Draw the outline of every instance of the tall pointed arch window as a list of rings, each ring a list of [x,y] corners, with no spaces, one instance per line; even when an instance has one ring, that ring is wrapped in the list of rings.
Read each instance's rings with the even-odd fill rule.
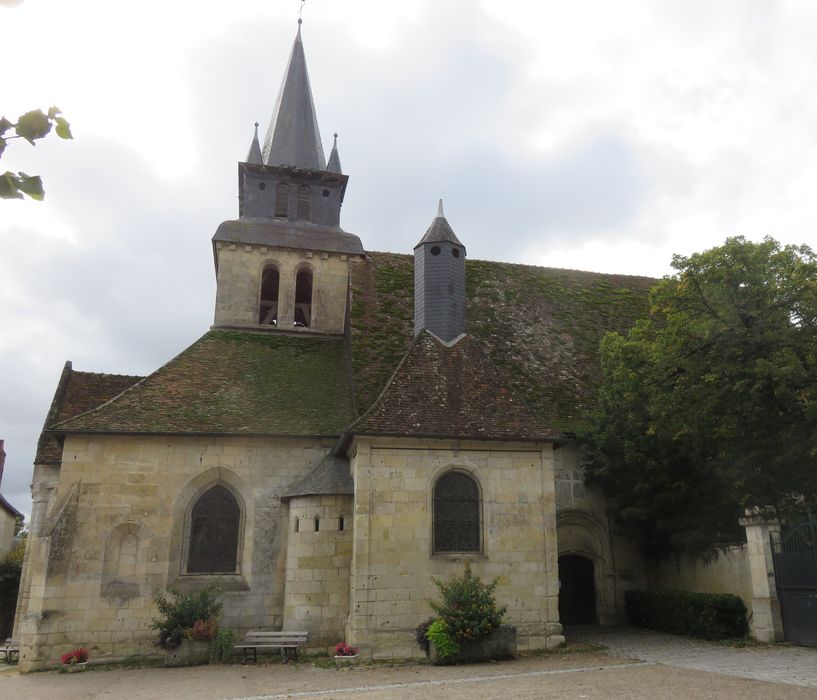
[[[310,219],[311,188],[303,185],[298,187],[297,196],[297,219],[307,221]]]
[[[202,494],[195,503],[191,511],[187,573],[235,573],[237,569],[238,546],[241,516],[241,509],[234,495],[222,485],[216,485]]]
[[[433,553],[466,552],[481,552],[481,499],[479,486],[475,479],[465,472],[453,470],[442,475],[434,485],[433,496]]]
[[[280,275],[276,266],[269,266],[264,269],[262,275],[259,308],[259,324],[264,325],[277,325],[278,321],[278,310],[280,279]]]
[[[311,327],[312,302],[313,278],[311,270],[304,268],[298,272],[296,278],[295,301],[294,321],[293,325],[299,327]]]
[[[280,182],[276,187],[275,211],[274,216],[276,218],[287,218],[289,211],[289,201],[290,187]]]

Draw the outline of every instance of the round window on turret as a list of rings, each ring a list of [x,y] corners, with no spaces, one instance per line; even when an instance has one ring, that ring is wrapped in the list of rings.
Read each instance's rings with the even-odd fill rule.
[[[430,250],[431,254],[435,256],[437,256],[441,253],[441,249],[437,246],[433,246]]]
[[[265,190],[266,184],[263,182],[259,182],[258,184],[258,188],[261,190]]]
[[[323,189],[322,194],[323,197],[329,197],[330,193],[331,192],[327,189]]]
[[[452,252],[453,257],[457,258],[460,256],[460,252],[459,249],[453,247]]]

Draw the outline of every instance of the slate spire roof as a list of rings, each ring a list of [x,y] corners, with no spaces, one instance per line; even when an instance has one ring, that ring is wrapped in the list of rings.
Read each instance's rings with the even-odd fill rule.
[[[338,134],[335,132],[333,145],[329,160],[326,167],[327,171],[338,174],[342,174],[342,170],[337,147],[337,140]]]
[[[247,157],[246,162],[251,164],[262,165],[263,163],[262,155],[259,142],[258,133],[258,122],[256,122],[254,126],[254,136]]]
[[[299,20],[298,30],[264,143],[263,152],[263,164],[277,166],[284,165],[316,170],[326,170],[326,163],[320,137],[301,36],[301,21]]]
[[[459,240],[444,215],[442,198],[440,199],[436,216],[422,238],[415,247],[415,249],[421,245],[428,243],[448,242],[461,247],[465,247]]]

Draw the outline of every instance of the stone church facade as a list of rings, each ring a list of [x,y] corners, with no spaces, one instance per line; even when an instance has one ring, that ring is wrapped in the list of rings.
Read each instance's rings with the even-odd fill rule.
[[[468,566],[485,579],[499,578],[497,596],[524,649],[553,647],[563,641],[562,622],[614,622],[621,617],[624,590],[644,585],[644,568],[633,546],[617,538],[608,524],[604,497],[583,485],[576,434],[585,426],[599,382],[598,342],[606,330],[624,331],[646,312],[650,279],[467,260],[467,251],[440,208],[411,255],[367,252],[359,238],[340,229],[340,210],[347,186],[335,141],[328,162],[324,158],[299,29],[264,144],[256,133],[245,162],[239,163],[239,219],[221,223],[212,240],[217,279],[214,326],[188,348],[146,378],[76,371],[66,363],[45,423],[35,462],[32,517],[15,629],[24,671],[51,664],[68,649],[83,644],[99,659],[155,653],[152,592],[215,587],[223,591],[223,625],[235,629],[307,629],[314,649],[345,639],[375,659],[419,656],[413,629],[429,616],[435,578],[448,579]]]

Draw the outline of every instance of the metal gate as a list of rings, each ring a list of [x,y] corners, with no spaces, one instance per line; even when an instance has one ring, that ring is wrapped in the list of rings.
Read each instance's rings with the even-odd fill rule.
[[[808,521],[787,529],[782,533],[772,533],[771,542],[778,596],[780,601],[785,640],[797,644],[817,646],[817,522],[810,513]]]

